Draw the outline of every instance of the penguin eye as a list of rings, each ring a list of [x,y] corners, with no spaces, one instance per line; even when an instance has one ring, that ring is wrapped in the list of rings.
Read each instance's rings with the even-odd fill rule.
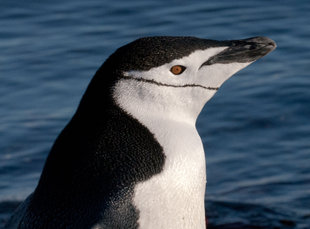
[[[186,67],[185,67],[181,65],[174,65],[176,66],[172,66],[170,70],[174,75],[179,75],[185,71]]]

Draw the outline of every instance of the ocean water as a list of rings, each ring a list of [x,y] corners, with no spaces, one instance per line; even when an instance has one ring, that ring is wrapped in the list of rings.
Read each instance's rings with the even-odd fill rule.
[[[117,48],[139,37],[155,35],[186,35],[214,39],[238,39],[261,35],[270,37],[277,42],[278,48],[272,53],[243,70],[226,82],[201,113],[197,125],[205,147],[208,179],[206,197],[206,209],[210,228],[310,228],[310,43],[310,0],[260,0],[185,1],[179,0],[166,1],[160,0],[146,1],[96,0],[40,1],[0,0],[0,7],[0,228],[19,203],[34,190],[49,150],[55,138],[73,114],[88,83],[101,63]]]

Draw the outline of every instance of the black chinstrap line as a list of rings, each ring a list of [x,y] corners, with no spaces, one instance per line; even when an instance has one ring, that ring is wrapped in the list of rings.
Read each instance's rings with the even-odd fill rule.
[[[158,86],[172,87],[176,88],[191,87],[198,87],[209,90],[217,90],[220,88],[218,87],[208,87],[200,85],[194,84],[176,85],[167,84],[158,82],[154,80],[145,79],[141,78],[136,78],[128,76],[123,76],[122,79],[129,80],[133,80],[143,82],[154,84]]]

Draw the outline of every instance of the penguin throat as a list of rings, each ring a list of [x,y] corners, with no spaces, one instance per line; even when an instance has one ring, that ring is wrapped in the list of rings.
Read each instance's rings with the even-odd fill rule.
[[[126,79],[122,79],[114,86],[113,93],[114,101],[124,110],[136,118],[142,116],[148,119],[152,119],[157,121],[166,120],[194,125],[199,114],[206,102],[213,96],[216,91],[212,90],[197,89],[192,87],[171,87],[159,86],[154,83],[145,83],[130,77],[130,80]]]

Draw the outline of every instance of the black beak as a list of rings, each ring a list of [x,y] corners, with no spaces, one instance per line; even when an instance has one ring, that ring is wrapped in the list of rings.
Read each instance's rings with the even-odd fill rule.
[[[218,54],[210,58],[200,66],[210,65],[218,63],[221,64],[236,63],[247,63],[252,62],[264,56],[276,48],[276,43],[272,40],[266,37],[255,37],[247,39],[239,40],[223,41],[228,48],[224,50]]]

